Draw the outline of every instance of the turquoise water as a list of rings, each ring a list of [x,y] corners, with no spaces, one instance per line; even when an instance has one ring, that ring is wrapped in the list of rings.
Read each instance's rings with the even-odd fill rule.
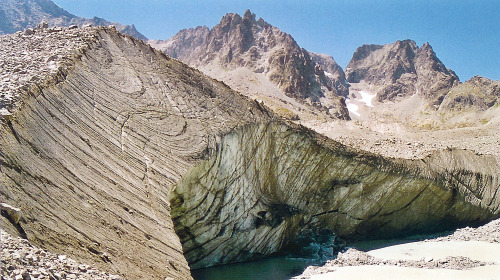
[[[227,279],[244,280],[287,280],[302,273],[307,266],[317,264],[312,260],[284,257],[270,257],[262,260],[218,266],[202,269],[192,271],[192,275],[195,280],[223,280]]]
[[[287,280],[295,276],[302,274],[306,267],[312,265],[320,265],[326,261],[319,260],[287,257],[283,256],[272,257],[257,261],[225,265],[195,270],[191,272],[195,280],[277,280]],[[352,247],[362,251],[367,251],[389,246],[393,245],[422,240],[428,238],[446,235],[445,233],[430,235],[415,235],[403,238],[382,240],[373,240],[350,242],[346,243],[348,247]]]
[[[312,259],[296,258],[284,256],[271,257],[256,261],[224,265],[195,270],[192,271],[193,280],[288,280],[303,273],[306,268],[311,265],[322,265],[325,261]],[[356,248],[362,251],[367,251],[391,245],[403,243],[407,242],[407,239],[395,239],[391,240],[379,240],[361,241],[349,243],[348,246]]]

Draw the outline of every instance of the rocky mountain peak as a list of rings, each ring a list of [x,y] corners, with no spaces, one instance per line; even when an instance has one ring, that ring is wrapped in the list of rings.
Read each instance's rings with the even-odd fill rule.
[[[255,21],[255,17],[256,17],[254,13],[253,13],[248,9],[247,9],[244,14],[243,19],[246,20],[250,20]]]
[[[227,27],[232,28],[233,28],[241,24],[248,26],[255,24],[257,24],[256,18],[256,14],[252,13],[248,8],[243,15],[243,17],[236,13],[229,13],[227,14],[223,17],[218,25]]]
[[[366,58],[373,52],[377,50],[382,48],[384,46],[379,45],[369,44],[365,44],[357,48],[351,60],[351,62],[360,61]],[[348,68],[346,69],[349,69],[349,65]]]
[[[291,36],[272,26],[260,18],[256,21],[256,15],[248,9],[242,17],[236,13],[231,13],[227,14],[221,19],[220,23],[213,27],[207,39],[207,43],[209,48],[208,52],[218,52],[222,50],[222,54],[235,53],[243,54],[248,51],[253,46],[265,52],[279,44],[284,47],[299,48],[296,42]],[[209,60],[214,59],[210,55]],[[225,56],[223,61],[227,60]],[[255,50],[251,50],[255,54]]]
[[[421,49],[425,50],[428,49],[432,50],[432,48],[429,42],[427,42],[423,44],[421,48]]]
[[[491,90],[491,94],[500,95],[500,88],[499,81],[490,80],[490,79],[480,76],[476,75],[464,83],[469,83],[475,85],[481,85],[492,86]]]
[[[81,27],[86,25],[103,26],[107,26],[114,25],[118,31],[142,40],[148,39],[136,29],[134,25],[123,25],[119,23],[110,22],[102,18],[96,17],[89,19],[76,16],[63,9],[50,0],[2,0],[0,3],[0,35],[5,34],[9,34],[29,28],[34,28],[43,20],[47,21],[49,27],[59,26],[60,27],[67,27],[71,25],[76,25]]]
[[[228,14],[222,18],[221,22],[213,28],[207,40],[209,41],[208,47],[210,52],[216,52],[223,49],[229,58],[227,62],[232,61],[232,55],[234,52],[239,53],[243,53],[247,51],[252,44],[254,39],[252,27],[255,25],[255,15],[252,17],[249,11],[248,11],[243,18],[237,14]]]
[[[240,23],[241,23],[242,19],[240,15],[238,14],[233,13],[229,13],[224,16],[223,17],[218,25],[219,26],[223,27],[224,30],[227,31],[235,26]]]
[[[437,107],[448,90],[460,81],[454,72],[446,68],[443,63],[439,60],[429,43],[426,43],[419,48],[415,42],[411,40],[404,40],[385,45],[363,45],[357,49],[346,69],[347,82],[352,83],[362,83],[375,89],[377,95],[378,101],[392,100],[418,94],[430,100],[432,104]]]
[[[448,111],[464,111],[471,108],[475,111],[484,111],[496,106],[500,105],[500,81],[495,81],[479,76],[475,76],[462,84],[453,87],[445,97],[439,109],[441,112]]]
[[[339,96],[347,96],[347,90],[344,73],[341,67],[337,65],[333,58],[329,59],[313,55],[299,46],[292,36],[269,24],[261,18],[256,21],[256,15],[247,9],[243,16],[233,13],[226,14],[217,25],[210,29],[191,29],[183,30],[167,41],[150,41],[151,45],[166,52],[167,54],[201,70],[212,77],[223,81],[239,90],[244,94],[253,98],[264,100],[272,99],[275,110],[296,113],[298,106],[309,106],[308,112],[312,114],[327,114],[329,118],[349,118],[344,104]],[[324,73],[327,68],[329,72]]]
[[[396,80],[401,77],[404,73],[411,73],[416,71],[413,62],[418,49],[415,42],[410,40],[398,41],[389,45],[363,45],[357,49],[346,69],[347,81],[353,83],[357,83],[368,80],[373,83],[382,84]],[[376,67],[378,71],[369,71],[370,69]]]
[[[436,71],[452,76],[456,76],[456,74],[451,70],[445,67],[445,65],[438,59],[436,54],[431,46],[427,41],[418,51],[418,55],[416,59],[418,60],[417,63],[422,66],[426,66],[430,69]]]

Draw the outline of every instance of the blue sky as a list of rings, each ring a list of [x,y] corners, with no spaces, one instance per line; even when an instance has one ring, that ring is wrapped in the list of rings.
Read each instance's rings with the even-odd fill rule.
[[[286,1],[260,0],[246,1],[232,0],[85,0],[52,0],[58,5],[76,15],[86,17],[96,16],[125,24],[134,24],[139,31],[150,39],[167,39],[176,34],[179,30],[204,25],[211,27],[215,26],[225,14],[230,12],[242,14],[248,9],[271,24],[292,35],[301,47],[313,52],[329,54],[344,68],[350,60],[356,48],[364,44],[387,44],[397,40],[412,39],[420,46],[428,41],[445,65],[455,71],[462,82],[477,74],[495,80],[500,80],[500,1],[494,0],[412,0],[399,0],[371,1],[365,0],[321,1],[290,0]]]

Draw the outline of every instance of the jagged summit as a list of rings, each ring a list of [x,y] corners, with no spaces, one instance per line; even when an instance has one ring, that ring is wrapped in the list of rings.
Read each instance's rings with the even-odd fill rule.
[[[210,51],[216,52],[222,50],[227,53],[231,51],[232,54],[244,53],[254,46],[264,51],[268,51],[278,45],[282,45],[283,47],[294,48],[299,47],[291,36],[272,26],[260,18],[257,22],[256,15],[247,10],[242,18],[239,14],[230,13],[224,16],[219,24],[214,27],[210,35],[207,39]],[[235,63],[241,63],[243,59],[240,60]],[[221,39],[223,44],[218,43]],[[229,62],[233,59],[228,58]]]
[[[113,23],[101,18],[96,17],[89,19],[76,16],[61,8],[53,2],[49,0],[2,0],[0,3],[0,35],[14,33],[29,28],[34,28],[43,20],[47,21],[50,27],[59,26],[66,26],[75,25],[82,26],[90,24],[100,26],[107,26],[114,25],[118,31],[122,32],[142,40],[148,40],[145,36],[137,31],[134,25],[123,25],[119,23]]]
[[[262,100],[277,112],[284,112],[302,118],[309,118],[313,115],[323,114],[326,118],[335,118],[348,119],[347,110],[340,96],[347,96],[347,90],[342,69],[333,59],[328,61],[328,68],[332,73],[326,72],[320,62],[325,60],[313,55],[299,46],[292,36],[269,24],[261,18],[257,19],[255,14],[248,10],[241,16],[235,13],[227,13],[217,25],[210,29],[206,27],[200,27],[182,30],[170,39],[165,41],[150,41],[150,44],[171,56],[179,59],[213,77],[221,80],[245,94],[256,99]]]
[[[362,83],[373,88],[377,96],[378,101],[392,100],[400,97],[408,97],[416,93],[430,100],[437,107],[441,102],[444,95],[448,92],[450,88],[459,83],[457,75],[451,70],[445,67],[443,63],[439,60],[429,43],[425,43],[422,47],[418,48],[415,42],[411,40],[405,40],[386,45],[363,45],[357,49],[346,69],[347,82],[352,83]]]
[[[293,120],[299,120],[303,124],[318,131],[324,131],[323,124],[337,118],[363,121],[396,123],[412,127],[445,127],[460,125],[456,123],[451,123],[436,113],[452,88],[460,85],[459,77],[440,60],[428,42],[419,47],[415,41],[407,39],[384,45],[363,45],[357,49],[344,72],[331,56],[309,52],[300,47],[292,36],[271,25],[248,10],[241,16],[236,13],[227,13],[213,29],[206,26],[183,30],[167,41],[150,41],[151,45],[215,78],[223,81],[231,87],[252,98],[263,102],[280,115]],[[472,124],[477,125],[479,119],[491,120],[492,116],[473,116]],[[471,126],[460,120],[461,125]]]
[[[348,83],[349,93],[345,101],[351,119],[362,121],[367,125],[375,127],[383,125],[391,128],[386,128],[382,130],[394,130],[419,128],[430,129],[452,129],[460,127],[480,127],[484,125],[496,125],[500,123],[497,112],[498,96],[496,88],[496,82],[480,77],[475,77],[462,84],[455,72],[445,66],[428,42],[418,47],[415,41],[407,39],[384,45],[366,44],[358,47],[345,71],[345,79]],[[328,124],[304,123],[311,128],[331,136],[335,134]],[[333,72],[329,66],[321,59],[311,54],[314,60],[329,72]],[[344,79],[341,75],[334,79],[340,81]]]

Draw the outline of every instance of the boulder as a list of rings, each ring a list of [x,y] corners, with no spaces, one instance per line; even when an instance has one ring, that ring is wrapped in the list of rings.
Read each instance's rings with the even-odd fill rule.
[[[1,203],[1,209],[2,215],[6,216],[9,220],[15,224],[18,224],[20,221],[22,217],[21,213],[21,209],[14,207],[5,203]]]

